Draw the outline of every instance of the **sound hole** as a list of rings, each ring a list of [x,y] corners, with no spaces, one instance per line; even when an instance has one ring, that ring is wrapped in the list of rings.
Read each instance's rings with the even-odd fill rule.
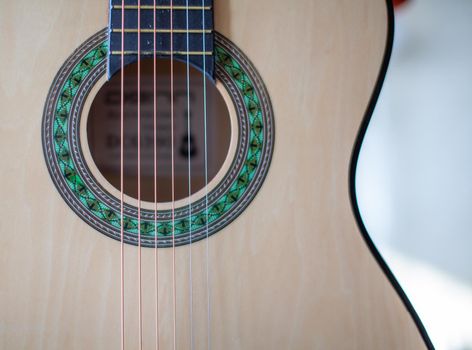
[[[176,200],[188,197],[188,166],[190,158],[191,170],[191,194],[201,190],[205,185],[205,155],[203,74],[190,66],[190,134],[187,125],[187,83],[186,64],[174,60],[174,148],[174,175]],[[120,190],[120,104],[121,76],[119,72],[102,86],[92,103],[87,122],[87,139],[92,157],[101,174],[116,188]],[[172,198],[171,96],[170,83],[170,60],[159,59],[157,63],[157,116],[157,202],[169,202]],[[154,202],[154,121],[153,117],[154,103],[153,60],[141,60],[141,200]],[[124,193],[137,199],[138,168],[137,77],[137,64],[131,64],[124,69]],[[223,165],[229,149],[231,133],[229,111],[223,98],[213,82],[207,79],[207,141],[208,181],[214,178]]]

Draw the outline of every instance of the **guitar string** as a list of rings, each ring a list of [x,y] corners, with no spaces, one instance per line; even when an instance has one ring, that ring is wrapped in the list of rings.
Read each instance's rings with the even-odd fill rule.
[[[121,348],[124,349],[124,219],[123,211],[124,195],[124,107],[124,30],[121,31],[121,95],[120,118],[120,134],[121,138],[120,147],[120,183],[121,191],[120,195],[121,229],[121,247],[120,251],[121,269]],[[140,0],[138,0],[138,71],[137,75],[138,85],[138,203],[138,274],[139,294],[138,301],[139,327],[139,348],[142,349],[142,270],[141,241],[141,144],[141,119],[140,90],[141,86],[140,77],[141,68],[140,55],[141,48],[140,37]],[[175,265],[175,197],[174,166],[174,114],[173,97],[174,93],[173,72],[173,1],[171,0],[170,8],[171,36],[170,44],[171,52],[171,116],[172,200],[172,221],[173,273],[173,338],[174,350],[176,347],[176,288]],[[207,259],[207,269],[208,339],[208,348],[210,348],[210,307],[208,229],[208,166],[207,143],[207,127],[206,82],[205,75],[203,75],[204,109],[205,176],[205,195],[206,229],[207,247],[206,251]],[[154,151],[155,159],[154,163],[155,201],[155,240],[156,250],[155,255],[156,277],[156,293],[158,289],[157,266],[157,179],[156,121],[156,90],[154,96]],[[189,198],[191,194],[190,134],[189,62],[189,40],[187,32],[187,124],[188,132],[187,141],[189,165]],[[159,348],[158,333],[158,299],[156,296],[156,348]],[[156,52],[155,47],[156,43],[154,30],[154,89],[156,89]],[[191,303],[191,346],[193,350],[192,301]],[[124,29],[124,0],[122,0],[122,28]],[[188,0],[186,0],[187,8],[186,20],[188,30]],[[203,31],[205,28],[204,9],[202,15]],[[192,270],[191,265],[191,247],[190,250],[190,275]],[[205,51],[205,39],[203,35],[203,51]],[[190,227],[190,246],[191,244],[191,221],[189,221]],[[203,57],[203,67],[205,72],[206,63]],[[190,212],[189,219],[191,219],[191,202],[189,201]],[[154,10],[154,27],[156,27],[156,19]],[[192,278],[190,284],[192,290]],[[192,291],[190,293],[192,299]]]
[[[125,5],[124,7],[125,0],[122,0],[121,21],[122,32],[121,35],[121,51],[120,96],[120,193],[120,218],[121,216],[120,225],[120,300],[120,312],[121,350],[124,350],[124,343],[125,339],[124,328],[125,327],[124,320],[124,214],[124,171],[124,165],[123,167],[124,159],[124,50],[124,27]]]
[[[153,171],[154,175],[154,226],[155,230],[154,235],[154,241],[155,245],[154,254],[155,282],[155,316],[156,320],[155,331],[156,350],[159,350],[159,278],[158,237],[157,214],[157,195],[158,191],[157,186],[157,64],[156,53],[157,49],[156,44],[156,30],[157,26],[156,13],[156,0],[153,0],[153,25],[154,29],[153,34],[153,104],[153,139],[154,167]]]
[[[138,38],[137,49],[138,53],[137,58],[137,106],[138,150],[137,168],[138,202],[138,213],[137,211],[138,219],[138,320],[139,318],[138,329],[139,334],[138,345],[140,350],[142,349],[143,332],[142,329],[142,258],[141,235],[141,56],[141,5],[140,7],[141,0],[138,0],[137,4],[138,6],[138,21],[137,40]]]
[[[212,349],[211,348],[211,305],[210,276],[209,267],[210,263],[209,242],[209,225],[208,221],[209,217],[208,212],[208,153],[207,130],[207,101],[206,70],[206,57],[203,55],[203,103],[204,125],[204,157],[205,179],[205,219],[206,251],[206,276],[207,298],[207,346],[208,350]],[[205,0],[202,0],[202,29],[205,34],[205,8],[204,10]],[[205,35],[202,35],[202,51],[206,53],[206,44]]]
[[[186,78],[187,100],[187,147],[188,169],[188,201],[189,213],[188,217],[189,225],[189,307],[190,329],[190,348],[193,350],[194,346],[193,337],[193,287],[192,264],[192,222],[191,218],[192,214],[191,196],[192,192],[191,181],[191,124],[190,119],[191,115],[190,108],[190,62],[189,49],[190,51],[189,42],[189,17],[188,0],[186,0],[186,27],[187,31],[186,38],[186,48],[187,52],[186,59]]]
[[[173,349],[176,350],[176,262],[175,231],[175,190],[174,167],[174,78],[173,76],[174,70],[173,36],[173,0],[170,0],[170,62],[171,70],[170,74],[171,96],[171,175],[172,179],[171,181],[172,203],[171,211],[172,215],[172,272],[173,294]]]

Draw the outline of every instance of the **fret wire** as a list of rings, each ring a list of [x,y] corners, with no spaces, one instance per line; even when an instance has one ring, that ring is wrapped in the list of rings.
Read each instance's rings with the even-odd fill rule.
[[[177,33],[182,33],[199,34],[197,33],[203,34],[203,33],[207,34],[212,33],[212,30],[190,29],[189,30],[185,29],[153,29],[148,29],[142,28],[140,33],[172,33],[170,32]],[[134,29],[130,28],[132,29],[124,29],[125,34],[126,33],[137,33],[139,29]],[[123,29],[118,29],[114,28],[111,32],[121,33]]]
[[[205,51],[207,52],[199,51],[189,51],[188,54],[191,55],[213,55],[213,51]],[[187,51],[177,51],[173,50],[172,53],[175,55],[187,55]],[[124,55],[137,55],[139,51],[135,51],[131,50],[132,51],[124,51]],[[171,51],[156,51],[157,54],[164,55],[170,55]],[[154,51],[147,51],[141,50],[141,55],[152,55]],[[121,51],[111,51],[112,56],[113,55],[119,55],[123,52]]]
[[[141,10],[170,10],[171,8],[170,6],[166,5],[159,5],[154,7],[153,5],[142,5],[140,6]],[[188,6],[188,11],[189,10],[211,10],[212,6]],[[125,10],[136,10],[138,9],[138,5],[125,5]],[[175,10],[186,10],[187,8],[186,6],[173,6],[172,9]],[[113,4],[112,9],[120,9],[123,7],[120,5],[114,5]]]

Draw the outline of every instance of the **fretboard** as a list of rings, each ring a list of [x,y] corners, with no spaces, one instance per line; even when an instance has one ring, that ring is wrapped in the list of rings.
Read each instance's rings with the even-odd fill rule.
[[[109,37],[108,77],[110,77],[121,68],[121,57],[123,51],[124,65],[137,61],[138,55],[142,58],[153,57],[155,49],[157,57],[166,58],[173,57],[179,60],[186,61],[188,56],[190,63],[206,73],[209,77],[213,78],[214,67],[213,46],[214,39],[213,30],[213,0],[155,0],[156,7],[153,0],[141,0],[138,8],[138,0],[124,0],[124,29],[122,25],[122,0],[110,0]],[[124,51],[122,45],[122,32],[124,36]],[[140,47],[138,53],[138,36],[140,40]],[[154,31],[157,43],[154,46]],[[171,11],[173,24],[171,27]],[[154,24],[154,10],[156,15]]]

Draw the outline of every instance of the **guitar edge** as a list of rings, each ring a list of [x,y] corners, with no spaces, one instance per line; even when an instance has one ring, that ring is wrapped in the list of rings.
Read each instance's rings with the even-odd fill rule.
[[[358,205],[356,194],[355,182],[357,166],[362,144],[380,94],[386,75],[393,47],[394,31],[394,8],[391,0],[386,0],[387,19],[388,23],[384,56],[375,86],[357,135],[352,154],[349,179],[351,200],[353,211],[359,227],[360,232],[364,239],[366,244],[385,275],[390,282],[410,314],[424,342],[427,349],[434,349],[434,346],[421,320],[415,310],[408,297],[378,250],[368,232],[363,222]]]

